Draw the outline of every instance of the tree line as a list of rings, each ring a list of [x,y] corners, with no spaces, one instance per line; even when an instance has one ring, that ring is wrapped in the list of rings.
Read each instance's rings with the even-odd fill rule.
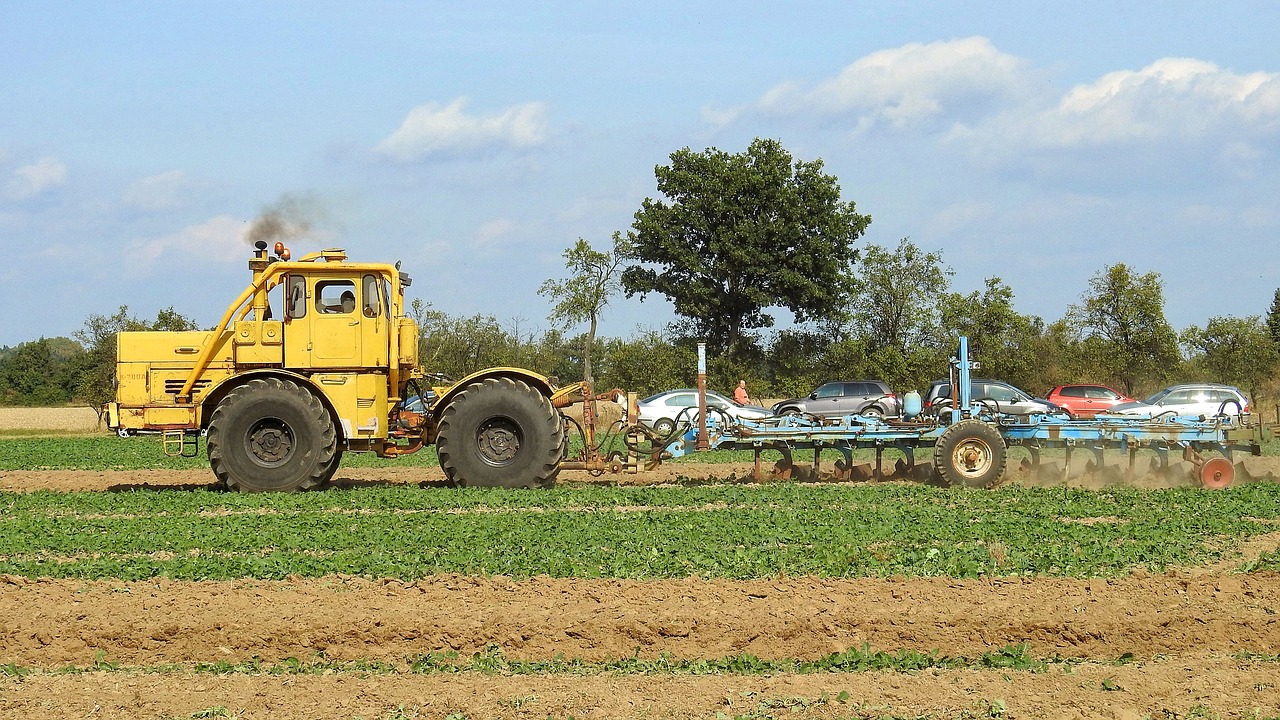
[[[969,336],[971,355],[981,363],[983,375],[1003,379],[1038,395],[1063,382],[1100,382],[1138,396],[1174,381],[1217,381],[1238,385],[1255,399],[1269,394],[1280,356],[1280,289],[1266,316],[1217,317],[1177,334],[1164,319],[1161,280],[1157,273],[1138,274],[1123,263],[1103,268],[1093,277],[1077,302],[1053,323],[1016,311],[1012,289],[998,277],[988,278],[980,291],[955,292],[940,252],[923,252],[907,239],[893,249],[865,246],[856,267],[868,276],[900,279],[896,284],[861,282],[843,323],[825,319],[738,337],[733,355],[713,346],[708,353],[709,386],[728,392],[739,378],[746,378],[755,397],[787,397],[806,394],[825,380],[876,378],[899,390],[922,389],[945,373],[959,335]],[[676,322],[660,330],[641,330],[629,337],[588,337],[588,332],[569,333],[563,327],[539,328],[519,318],[502,321],[491,315],[452,316],[416,299],[409,310],[420,326],[420,357],[424,369],[456,378],[490,366],[527,367],[571,383],[591,374],[598,389],[618,387],[643,394],[695,384],[697,343],[706,339],[694,323]],[[195,322],[169,307],[150,320],[135,317],[123,306],[111,315],[91,315],[73,337],[44,338],[0,349],[0,404],[49,406],[76,402],[95,406],[114,397],[115,333],[124,330],[196,330]],[[908,278],[929,278],[926,284]]]
[[[1238,385],[1255,399],[1269,394],[1280,359],[1280,288],[1269,310],[1245,317],[1216,317],[1177,333],[1165,319],[1162,277],[1118,263],[1100,269],[1060,318],[1050,321],[1016,311],[1013,290],[999,276],[986,277],[982,288],[963,293],[952,288],[953,273],[940,251],[926,251],[906,237],[893,247],[856,243],[873,220],[843,198],[836,178],[823,172],[822,160],[795,160],[777,141],[756,139],[743,153],[679,150],[654,171],[662,199],[645,198],[629,229],[614,233],[603,250],[581,239],[564,251],[566,276],[547,280],[538,292],[553,302],[548,329],[537,328],[524,318],[500,321],[493,315],[450,316],[417,299],[409,307],[420,328],[420,357],[424,369],[457,378],[492,365],[526,367],[570,382],[590,377],[598,389],[619,387],[645,394],[695,383],[697,343],[707,343],[709,385],[726,391],[745,378],[755,398],[803,395],[831,379],[881,379],[900,390],[919,389],[945,374],[959,335],[966,335],[982,375],[1003,379],[1038,395],[1063,382],[1098,382],[1137,397],[1174,381],[1217,381]],[[97,405],[112,398],[116,332],[124,330],[190,330],[196,323],[169,307],[150,320],[133,317],[123,305],[112,315],[91,315],[73,338],[46,338],[0,349],[0,404],[51,405],[75,402]],[[658,293],[670,301],[679,320],[660,330],[640,330],[628,338],[598,337],[598,322],[615,298]],[[791,322],[779,328],[775,315],[786,311]]]

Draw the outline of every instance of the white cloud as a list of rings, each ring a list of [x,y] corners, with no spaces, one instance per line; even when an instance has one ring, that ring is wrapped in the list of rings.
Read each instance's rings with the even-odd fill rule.
[[[475,249],[482,250],[498,247],[510,239],[513,235],[517,227],[515,223],[508,219],[498,219],[484,224],[477,231],[475,240],[473,245]]]
[[[251,249],[245,238],[250,224],[225,214],[211,218],[199,224],[188,226],[170,235],[134,241],[122,256],[129,267],[138,270],[148,269],[166,256],[181,256],[180,260],[183,265],[202,262],[230,262],[248,259]]]
[[[769,114],[811,116],[848,121],[854,130],[864,130],[876,125],[902,129],[941,120],[955,120],[980,111],[1002,98],[1017,97],[1026,93],[1027,81],[1023,60],[999,51],[984,37],[971,37],[963,39],[922,44],[914,43],[870,54],[845,67],[838,75],[807,89],[796,83],[781,84],[766,92],[757,103],[758,110]]]
[[[130,205],[146,210],[157,210],[173,208],[182,204],[184,194],[190,186],[186,173],[180,170],[173,170],[138,180],[130,185],[124,192],[124,201]]]
[[[1054,106],[1032,118],[1024,118],[1034,144],[1045,147],[1095,147],[1131,143],[1190,142],[1198,144],[1207,140],[1226,143],[1230,136],[1253,136],[1273,134],[1280,130],[1280,74],[1257,72],[1242,75],[1222,69],[1212,63],[1191,59],[1163,58],[1138,71],[1125,70],[1108,73],[1094,82],[1075,86]],[[1236,154],[1241,152],[1239,141],[1234,141]]]
[[[41,194],[49,189],[66,184],[68,171],[64,163],[54,157],[45,157],[34,163],[17,168],[5,187],[5,193],[8,198],[15,200],[25,200]]]
[[[397,161],[406,162],[461,153],[505,148],[524,149],[538,146],[546,141],[548,130],[545,118],[546,105],[538,102],[515,105],[492,115],[469,115],[464,111],[468,100],[462,96],[444,105],[429,103],[412,109],[398,129],[375,147],[376,152]]]
[[[1041,179],[1054,178],[1088,186],[1141,187],[1154,183],[1203,182],[1208,174],[1243,180],[1271,170],[1280,134],[1280,74],[1259,72],[1240,74],[1200,60],[1162,58],[1139,70],[1111,71],[1090,82],[1080,84],[1054,98],[1043,98],[1014,105],[967,125],[957,124],[941,139],[943,146],[963,153],[975,162],[1026,171]]]
[[[847,65],[836,75],[814,82],[786,82],[767,91],[753,105],[732,109],[703,108],[703,121],[716,127],[778,121],[801,124],[819,123],[857,136],[875,129],[886,142],[896,137],[909,144],[932,139],[938,148],[958,153],[966,163],[998,167],[1035,178],[1064,180],[1082,189],[1099,182],[1119,187],[1141,181],[1173,182],[1212,174],[1247,180],[1273,171],[1280,142],[1280,72],[1238,72],[1199,59],[1161,58],[1140,69],[1108,72],[1074,86],[1054,85],[1051,69],[1034,67],[1026,60],[1000,51],[985,37],[971,37],[948,41],[909,44],[868,54]]]

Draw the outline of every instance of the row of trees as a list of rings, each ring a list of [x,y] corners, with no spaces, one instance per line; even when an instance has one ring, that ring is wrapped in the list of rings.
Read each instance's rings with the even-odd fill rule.
[[[1213,380],[1238,384],[1256,398],[1271,393],[1269,383],[1280,362],[1280,290],[1267,316],[1211,318],[1206,325],[1175,333],[1164,319],[1159,275],[1137,274],[1122,263],[1102,269],[1061,319],[1050,323],[1015,311],[1013,291],[998,277],[987,278],[983,289],[961,294],[950,289],[950,274],[940,253],[923,253],[906,239],[893,251],[872,245],[864,247],[856,269],[869,277],[873,271],[886,282],[861,284],[845,321],[820,320],[763,333],[745,333],[736,340],[736,354],[713,349],[708,364],[710,385],[729,391],[739,378],[747,378],[757,398],[802,395],[827,379],[882,378],[898,389],[920,389],[944,373],[958,334],[969,336],[972,355],[982,363],[983,373],[1040,393],[1061,382],[1105,382],[1134,395],[1177,380]],[[421,329],[421,356],[424,368],[458,378],[480,368],[501,365],[529,367],[570,382],[591,375],[599,388],[620,387],[645,393],[694,383],[697,343],[705,337],[689,323],[639,332],[629,338],[596,337],[588,321],[584,332],[569,334],[572,322],[541,330],[518,318],[503,322],[490,315],[452,316],[416,299],[410,308]],[[113,315],[92,315],[74,338],[47,338],[0,349],[0,405],[99,404],[111,398],[116,332],[123,330],[190,330],[196,324],[170,308],[150,320],[135,318],[123,306]],[[923,285],[909,278],[929,278]]]
[[[538,291],[554,303],[548,330],[533,328],[524,319],[501,323],[493,316],[454,317],[415,300],[410,310],[420,326],[423,367],[455,377],[495,364],[528,367],[571,381],[591,377],[598,388],[621,387],[643,393],[693,384],[698,341],[708,343],[710,382],[725,391],[745,377],[757,398],[799,395],[828,379],[879,378],[900,389],[920,389],[945,372],[959,334],[969,336],[972,353],[987,373],[1038,393],[1064,382],[1103,382],[1135,395],[1176,380],[1216,380],[1240,385],[1256,397],[1265,392],[1280,361],[1280,289],[1267,316],[1219,317],[1177,334],[1165,319],[1162,278],[1119,263],[1101,269],[1061,318],[1051,322],[1016,311],[1012,289],[999,277],[986,278],[983,288],[964,293],[951,289],[952,273],[940,251],[926,252],[905,238],[895,248],[856,244],[872,220],[842,198],[837,179],[822,172],[822,161],[796,161],[776,141],[756,139],[743,153],[679,150],[654,171],[663,200],[645,199],[628,232],[614,232],[608,248],[597,249],[581,238],[564,252],[567,277],[547,280]],[[133,318],[123,306],[113,316],[92,315],[74,338],[52,338],[0,349],[0,404],[52,404],[75,400],[97,405],[110,397],[116,333],[121,330],[185,330],[195,325],[170,307],[150,321]],[[665,295],[681,320],[660,331],[643,331],[628,339],[597,337],[598,322],[613,299],[651,293]],[[774,315],[785,311],[794,322],[778,330]]]
[[[77,402],[97,407],[114,397],[114,378],[116,354],[116,334],[122,331],[167,330],[196,330],[196,322],[170,308],[160,310],[154,321],[131,316],[126,306],[121,306],[113,315],[91,314],[74,337],[43,338],[11,347],[0,347],[0,405],[53,406]]]

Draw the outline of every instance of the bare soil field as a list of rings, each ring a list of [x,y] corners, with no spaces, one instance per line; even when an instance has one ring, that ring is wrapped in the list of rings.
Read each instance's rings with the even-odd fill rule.
[[[37,408],[15,407],[0,407],[0,432],[11,431],[68,433],[90,433],[107,432],[99,425],[97,414],[92,408],[75,407]]]
[[[0,681],[0,716],[56,718],[219,717],[267,718],[534,717],[682,718],[747,717],[921,717],[1098,718],[1185,717],[1202,707],[1218,718],[1280,715],[1280,681],[1274,656],[1280,649],[1280,577],[1272,573],[1241,576],[1213,567],[1204,571],[1114,580],[1014,579],[979,580],[782,578],[745,582],[686,580],[649,582],[440,576],[409,584],[341,578],[279,582],[100,582],[0,579],[0,641],[5,662],[43,671]],[[497,648],[506,658],[534,660],[644,658],[713,659],[748,653],[763,658],[816,658],[848,648],[909,649],[970,657],[1024,641],[1038,658],[1063,657],[1046,670],[966,669],[753,675],[411,673],[405,659],[428,652],[454,650],[464,656]],[[291,675],[196,673],[193,664],[316,658],[397,663],[401,671]],[[66,665],[92,666],[103,661],[138,668],[70,674],[56,672]],[[1240,659],[1241,651],[1271,655],[1273,659]]]

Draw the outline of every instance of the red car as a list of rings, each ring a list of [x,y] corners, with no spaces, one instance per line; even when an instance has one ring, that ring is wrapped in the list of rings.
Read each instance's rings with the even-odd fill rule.
[[[1106,412],[1116,405],[1131,402],[1135,400],[1102,385],[1082,384],[1056,386],[1047,394],[1046,399],[1068,411],[1074,417],[1089,418],[1101,412]]]

